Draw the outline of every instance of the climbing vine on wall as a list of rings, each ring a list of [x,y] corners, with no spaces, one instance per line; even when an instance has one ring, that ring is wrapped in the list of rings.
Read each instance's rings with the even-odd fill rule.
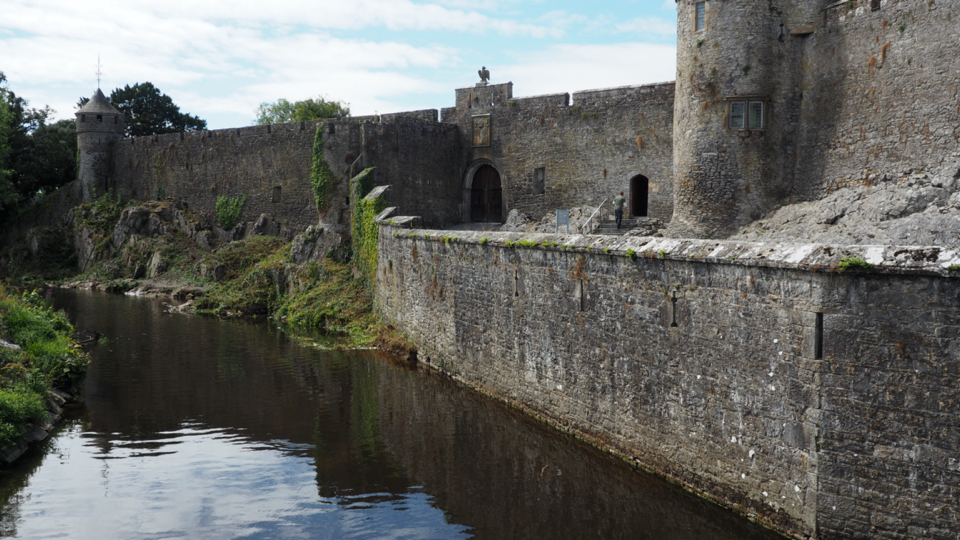
[[[312,161],[310,179],[312,189],[315,199],[318,212],[322,210],[328,201],[328,195],[334,184],[334,175],[324,158],[323,141],[323,124],[319,124],[316,130],[312,156]]]
[[[365,199],[366,195],[371,191],[374,178],[373,168],[368,168],[355,177],[351,182],[353,188],[355,200],[353,211],[353,233],[354,261],[358,268],[362,271],[368,286],[372,286],[377,268],[378,260],[378,233],[379,225],[373,221],[387,206],[387,202],[381,197],[377,197],[370,200]]]

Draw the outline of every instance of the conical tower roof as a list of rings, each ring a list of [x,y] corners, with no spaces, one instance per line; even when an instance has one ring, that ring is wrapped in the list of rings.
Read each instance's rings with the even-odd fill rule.
[[[88,114],[108,114],[123,115],[113,106],[98,87],[96,92],[85,105],[78,110],[75,114],[79,114],[83,113]]]

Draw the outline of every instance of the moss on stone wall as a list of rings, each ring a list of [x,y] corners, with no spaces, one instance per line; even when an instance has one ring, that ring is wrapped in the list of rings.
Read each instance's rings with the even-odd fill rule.
[[[323,125],[321,124],[316,129],[312,155],[312,161],[310,177],[311,186],[315,199],[318,212],[322,212],[329,199],[329,195],[335,181],[334,175],[324,158],[323,135]]]

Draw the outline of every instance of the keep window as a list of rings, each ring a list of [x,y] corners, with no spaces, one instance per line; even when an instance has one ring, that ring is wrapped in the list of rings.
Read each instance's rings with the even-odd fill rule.
[[[706,27],[705,6],[705,2],[699,2],[695,4],[696,11],[695,20],[695,31],[703,31]]]
[[[102,115],[97,115],[97,121],[102,123],[103,119]]]
[[[731,101],[729,105],[728,128],[732,130],[760,130],[765,128],[765,106],[763,101]]]

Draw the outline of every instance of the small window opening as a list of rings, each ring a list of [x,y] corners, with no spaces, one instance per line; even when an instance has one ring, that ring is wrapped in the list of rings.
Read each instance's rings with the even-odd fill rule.
[[[102,123],[103,119],[102,115],[97,115],[97,121]]]
[[[579,279],[577,285],[577,298],[579,306],[579,311],[582,312],[585,310],[585,292],[584,283],[583,279]]]
[[[514,282],[514,297],[519,297],[519,271],[515,269]]]
[[[705,2],[698,2],[696,5],[696,10],[695,31],[701,31],[705,29]]]
[[[763,101],[731,101],[729,105],[728,128],[734,130],[759,130],[765,128],[765,109]]]
[[[541,167],[535,169],[534,174],[534,193],[540,195],[545,194],[545,168]]]
[[[82,115],[81,116],[81,122],[85,122],[85,114],[84,114]]]
[[[676,306],[678,301],[676,291],[672,293],[671,303],[672,301],[672,320],[670,326],[672,328],[678,327],[677,319],[676,314]]]
[[[816,313],[815,330],[814,359],[818,360],[823,359],[823,313]]]
[[[272,203],[280,203],[281,201],[282,187],[280,186],[276,186],[273,188],[272,199]]]
[[[349,206],[350,204],[350,199],[349,197],[345,197],[345,206]]]
[[[118,117],[116,116],[114,116],[114,124],[117,125],[118,123]]]
[[[333,135],[335,134],[335,124],[331,123],[329,123],[328,126],[328,134]]]
[[[881,0],[871,0],[871,11],[875,11],[880,10],[881,6]]]

